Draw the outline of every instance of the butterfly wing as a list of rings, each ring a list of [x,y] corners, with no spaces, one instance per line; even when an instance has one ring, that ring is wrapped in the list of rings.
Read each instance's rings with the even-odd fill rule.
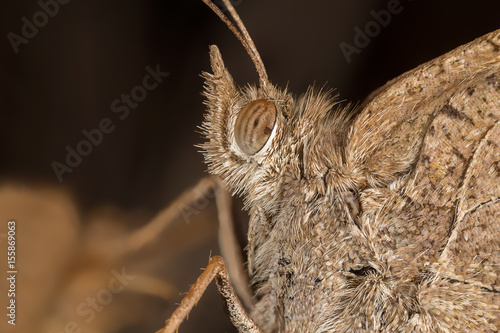
[[[497,30],[398,77],[383,87],[364,105],[351,130],[346,151],[347,165],[365,175],[359,200],[362,208],[361,226],[374,250],[376,259],[384,265],[388,275],[393,279],[393,295],[406,309],[408,330],[423,330],[423,327],[454,331],[473,329],[481,331],[500,329],[499,309],[500,301],[500,50],[500,30]],[[401,285],[415,285],[414,289],[401,289]]]

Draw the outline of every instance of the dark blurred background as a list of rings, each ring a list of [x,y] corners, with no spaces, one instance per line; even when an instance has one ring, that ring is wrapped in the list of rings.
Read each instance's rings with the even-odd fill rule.
[[[96,207],[109,204],[125,212],[140,210],[146,219],[129,222],[133,228],[143,223],[204,175],[205,166],[201,155],[194,146],[203,140],[196,132],[204,114],[201,71],[209,71],[208,45],[218,44],[227,66],[238,84],[257,83],[257,77],[252,63],[237,40],[220,20],[200,1],[182,1],[138,0],[120,1],[74,0],[59,6],[59,10],[35,36],[18,45],[17,54],[8,38],[11,32],[22,37],[23,16],[33,23],[33,15],[41,10],[38,1],[4,1],[0,14],[1,89],[0,174],[2,181],[13,181],[30,186],[34,184],[55,185],[68,191],[82,216]],[[500,27],[500,1],[400,1],[401,13],[392,16],[390,22],[348,63],[339,46],[343,42],[354,45],[355,27],[362,29],[374,19],[369,11],[387,10],[389,1],[336,1],[234,0],[235,6],[260,51],[271,81],[300,95],[312,83],[336,88],[343,100],[358,102],[373,90],[400,74],[475,38]],[[64,164],[68,145],[74,149],[84,137],[82,131],[96,129],[103,118],[109,118],[115,127],[71,173],[64,173],[61,184],[52,167],[54,160]],[[111,103],[141,84],[147,67],[157,67],[170,74],[122,121],[112,110]],[[199,248],[197,262],[177,262],[174,269],[197,272],[206,263],[209,253],[218,253],[216,241]],[[203,332],[231,331],[231,326],[224,319],[219,300],[215,297],[216,306],[207,306],[218,310],[209,324],[203,323]],[[168,303],[156,320],[134,328],[120,328],[120,333],[146,329],[157,329],[176,305]],[[190,322],[204,322],[199,309],[190,316]],[[179,288],[185,291],[194,278],[189,276]]]

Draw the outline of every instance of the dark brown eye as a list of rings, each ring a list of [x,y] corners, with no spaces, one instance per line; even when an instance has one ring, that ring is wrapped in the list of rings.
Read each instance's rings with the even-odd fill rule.
[[[235,137],[237,144],[242,151],[247,154],[252,155],[258,152],[265,144],[270,136],[275,125],[276,117],[276,106],[271,102],[264,99],[258,99],[247,104],[239,113],[235,125]]]

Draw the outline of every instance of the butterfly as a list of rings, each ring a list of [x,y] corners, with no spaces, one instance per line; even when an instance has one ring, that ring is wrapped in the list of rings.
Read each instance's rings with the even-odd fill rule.
[[[359,106],[341,105],[331,92],[311,87],[304,94],[297,96],[271,83],[259,54],[243,23],[229,1],[223,0],[236,26],[210,0],[204,0],[236,35],[253,61],[259,77],[259,86],[237,87],[216,46],[210,46],[211,73],[204,73],[207,112],[202,127],[206,142],[201,145],[210,173],[220,178],[234,193],[242,195],[250,216],[246,264],[251,286],[243,284],[242,279],[233,282],[240,297],[234,291],[225,261],[220,257],[214,257],[162,331],[174,332],[214,277],[233,323],[240,332],[492,332],[500,329],[500,30],[492,32],[399,76],[374,92]],[[229,271],[238,271],[234,260],[228,261]]]

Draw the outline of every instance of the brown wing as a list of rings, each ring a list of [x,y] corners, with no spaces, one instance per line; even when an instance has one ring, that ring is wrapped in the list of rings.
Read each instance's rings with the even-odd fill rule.
[[[384,264],[390,278],[417,286],[415,290],[392,290],[396,299],[405,293],[411,300],[405,306],[411,315],[408,330],[424,331],[424,327],[455,331],[465,330],[486,331],[500,328],[499,310],[500,300],[500,64],[500,29],[413,70],[390,82],[367,103],[354,123],[346,153],[348,166],[364,174],[365,184],[360,196],[363,213],[361,222],[378,260]],[[399,288],[404,284],[393,282]]]

